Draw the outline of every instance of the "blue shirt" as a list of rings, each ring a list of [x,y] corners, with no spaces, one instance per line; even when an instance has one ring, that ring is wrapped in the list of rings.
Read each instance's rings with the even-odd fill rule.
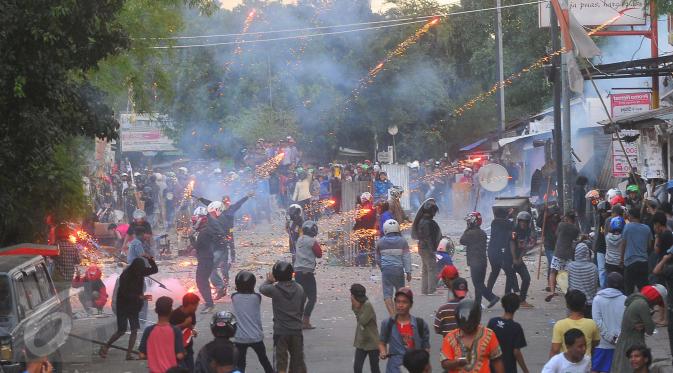
[[[140,239],[136,238],[128,245],[127,263],[130,264],[137,258],[141,258],[144,253],[152,256],[151,250],[148,245],[147,247]],[[149,262],[144,258],[143,258],[146,264],[146,267],[149,267]]]
[[[386,373],[395,373],[399,372],[403,362],[403,357],[407,350],[407,347],[402,337],[398,331],[395,318],[394,317],[381,321],[380,340],[388,345],[388,352],[390,356],[386,368]],[[430,349],[429,334],[428,323],[422,322],[423,331],[419,330],[419,325],[418,318],[412,316],[410,322],[412,326],[414,345],[416,349]],[[388,324],[393,322],[393,326]]]
[[[625,240],[626,244],[624,256],[624,265],[627,266],[637,262],[648,262],[648,249],[649,245],[652,240],[652,234],[650,229],[646,224],[631,222],[625,225],[622,235],[622,239]]]

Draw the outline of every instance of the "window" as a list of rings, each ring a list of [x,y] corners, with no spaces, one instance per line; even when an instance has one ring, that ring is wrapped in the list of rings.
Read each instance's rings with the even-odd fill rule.
[[[5,318],[9,316],[13,313],[13,303],[10,282],[7,276],[0,276],[0,319]]]
[[[20,277],[15,279],[15,286],[17,302],[19,307],[19,313],[20,317],[22,317],[31,310],[26,293],[26,291],[24,286],[23,279]]]
[[[35,271],[33,271],[22,277],[20,281],[22,282],[29,305],[30,309],[34,309],[40,304],[42,300],[38,284],[37,276]]]
[[[43,263],[36,265],[36,271],[38,284],[41,297],[45,300],[51,298],[55,293],[52,283],[49,279],[45,265]]]

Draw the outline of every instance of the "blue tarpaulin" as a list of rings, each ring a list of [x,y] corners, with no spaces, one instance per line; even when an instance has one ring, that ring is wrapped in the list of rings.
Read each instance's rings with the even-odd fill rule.
[[[484,138],[479,140],[460,149],[460,151],[470,151],[474,149],[482,144],[488,140],[487,138]]]

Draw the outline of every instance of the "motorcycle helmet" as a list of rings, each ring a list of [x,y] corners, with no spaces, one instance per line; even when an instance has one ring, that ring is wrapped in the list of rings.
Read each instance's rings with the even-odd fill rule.
[[[253,293],[255,286],[256,282],[256,278],[254,274],[248,271],[241,271],[235,276],[235,281],[236,291],[243,293]]]
[[[143,210],[139,209],[136,209],[133,213],[132,218],[133,216],[133,220],[139,220],[144,219],[146,218],[146,214]]]
[[[620,190],[616,188],[611,188],[613,189],[609,189],[606,193],[606,200],[608,201],[612,200],[615,196],[621,196],[622,194],[621,190]]]
[[[468,227],[479,227],[482,223],[482,218],[480,213],[478,212],[471,212],[465,217],[465,221],[467,222]]]
[[[193,213],[194,216],[204,216],[208,214],[206,207],[202,206],[200,206],[196,208]]]
[[[633,184],[627,186],[626,191],[628,193],[639,193],[639,187],[637,185]]]
[[[235,335],[237,327],[237,323],[235,315],[231,312],[227,311],[220,311],[213,315],[210,325],[211,331],[214,337],[232,338]]]
[[[602,201],[597,205],[597,209],[599,212],[603,212],[611,210],[611,204],[607,201]]]
[[[294,272],[293,266],[289,263],[284,261],[279,261],[274,264],[272,271],[273,277],[278,281],[288,281],[292,280],[292,276]]]
[[[618,204],[622,205],[623,207],[625,204],[625,199],[621,195],[617,195],[611,199],[610,202],[611,205],[614,206]]]
[[[435,199],[431,198],[430,198],[423,202],[423,203],[420,209],[421,214],[426,213],[427,213],[434,217],[438,211],[438,207]]]
[[[610,231],[613,232],[617,232],[621,233],[624,227],[625,223],[624,217],[618,216],[613,218],[610,221]]]
[[[464,299],[459,302],[455,312],[457,324],[459,328],[469,334],[475,331],[479,325],[481,320],[481,305],[475,302],[471,299]]]
[[[403,192],[403,190],[401,187],[397,186],[393,186],[390,190],[390,194],[391,198],[396,199],[400,199]]]
[[[208,205],[207,209],[208,213],[215,213],[216,217],[220,216],[224,210],[224,205],[219,201],[213,201]]]
[[[368,202],[372,200],[372,194],[369,192],[365,192],[361,194],[360,199],[361,203],[363,203]]]
[[[311,220],[308,220],[303,223],[302,228],[302,233],[310,237],[316,237],[318,233],[318,228],[317,223]]]
[[[525,211],[521,211],[517,214],[516,218],[517,222],[520,221],[530,221],[532,218],[531,214],[529,212]]]
[[[400,226],[398,222],[393,219],[389,219],[384,222],[383,226],[384,234],[387,235],[390,233],[400,233]]]
[[[87,268],[86,273],[86,278],[90,281],[100,280],[102,278],[102,274],[101,270],[98,266],[92,265]]]
[[[301,217],[303,213],[302,207],[297,204],[293,204],[289,206],[287,213],[290,218],[294,218]]]

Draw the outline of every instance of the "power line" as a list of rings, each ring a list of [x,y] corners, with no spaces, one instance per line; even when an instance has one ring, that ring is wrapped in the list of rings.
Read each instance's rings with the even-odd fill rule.
[[[135,38],[135,40],[186,40],[204,38],[216,38],[248,36],[308,31],[349,27],[386,24],[395,23],[392,25],[385,25],[389,27],[401,26],[424,21],[433,18],[467,14],[511,8],[535,4],[545,3],[550,0],[540,0],[522,3],[506,5],[499,7],[494,7],[452,12],[441,14],[386,20],[323,26],[289,29],[261,31],[246,33],[235,33],[206,35],[184,36],[153,38]],[[350,32],[371,30],[377,28],[363,28],[348,31]],[[297,37],[318,36],[322,36],[323,32],[319,34],[301,35]],[[217,43],[208,43],[203,46],[218,45],[228,45]],[[155,47],[155,49],[166,49],[169,47]],[[330,35],[333,33],[324,33],[324,35]],[[277,38],[274,39],[269,41],[276,41]],[[406,22],[411,20],[412,23]],[[344,33],[343,31],[337,33]]]

